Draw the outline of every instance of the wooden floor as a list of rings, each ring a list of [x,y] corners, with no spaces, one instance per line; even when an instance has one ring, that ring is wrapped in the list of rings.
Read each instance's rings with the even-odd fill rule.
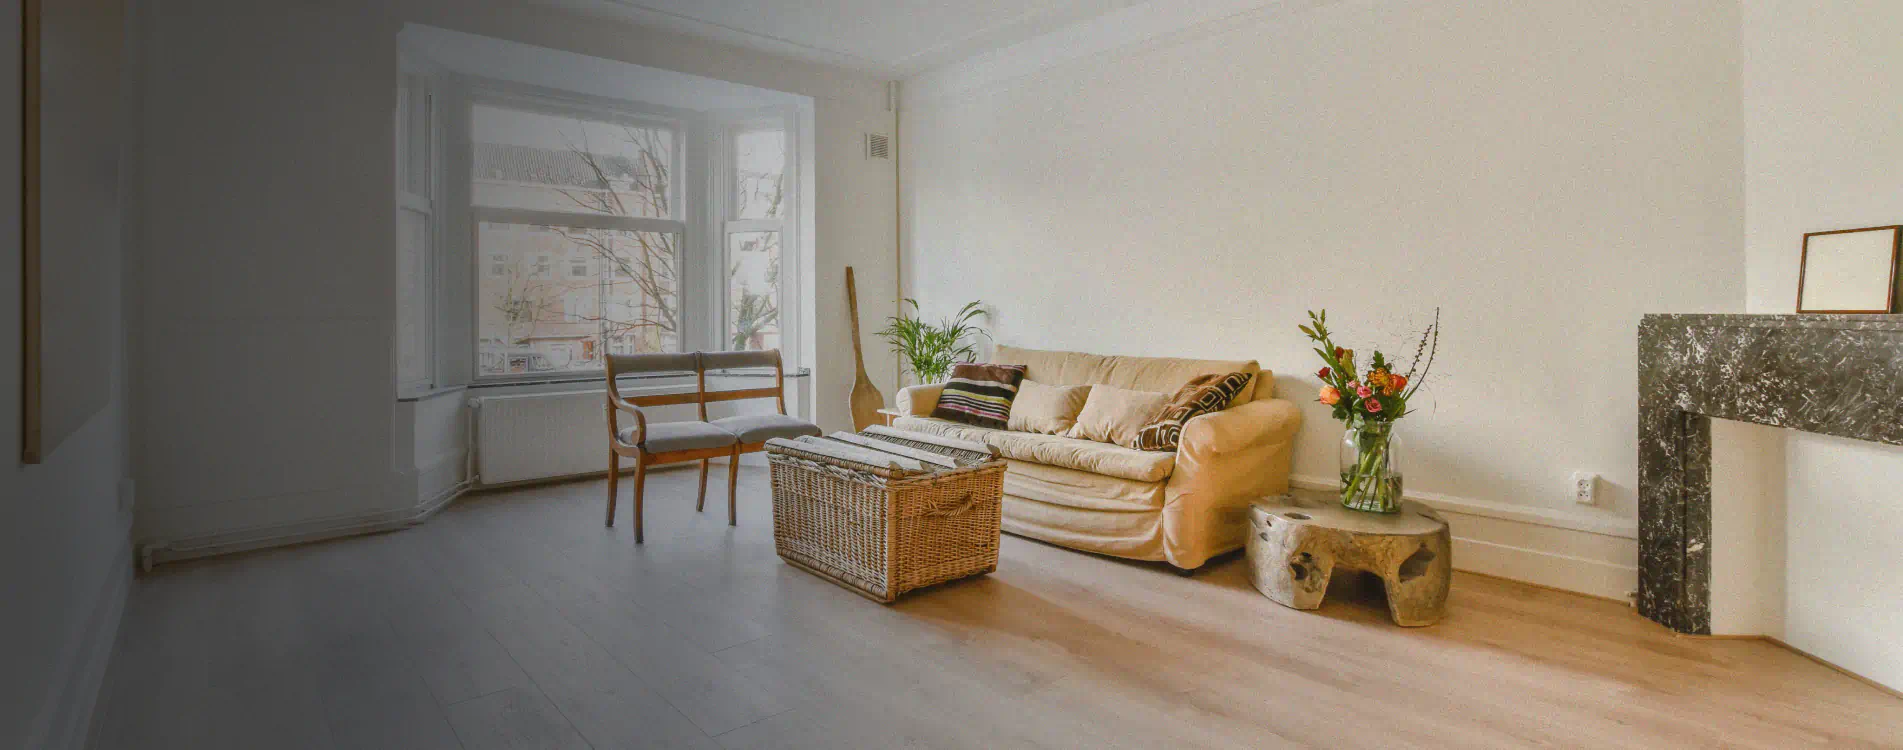
[[[1161,567],[1090,556],[1007,536],[997,573],[920,592],[885,608],[780,563],[772,550],[765,470],[743,469],[740,528],[726,527],[723,501],[692,512],[693,471],[661,471],[650,480],[647,545],[633,545],[625,500],[618,528],[603,528],[601,480],[466,497],[427,525],[407,531],[166,567],[139,580],[111,673],[98,748],[696,748],[1683,747],[1903,746],[1903,702],[1770,643],[1677,638],[1617,604],[1473,576],[1457,576],[1448,619],[1433,628],[1406,630],[1388,625],[1378,592],[1348,583],[1313,614],[1284,609],[1251,590],[1233,556],[1186,580]]]

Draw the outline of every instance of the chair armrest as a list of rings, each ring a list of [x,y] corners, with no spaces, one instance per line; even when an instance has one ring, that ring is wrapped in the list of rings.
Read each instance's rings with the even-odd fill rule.
[[[623,443],[629,445],[640,445],[645,441],[646,421],[644,412],[638,407],[624,399],[609,395],[608,399],[608,425],[611,441],[619,441],[618,421],[614,418],[617,411],[630,413],[636,418],[636,440],[631,443]]]
[[[1284,493],[1288,489],[1292,443],[1303,419],[1299,407],[1287,400],[1272,399],[1249,402],[1220,412],[1199,416],[1186,423],[1180,438],[1175,468],[1165,488],[1164,522],[1165,550],[1172,563],[1183,568],[1197,568],[1212,556],[1240,546],[1247,532],[1246,512],[1250,503],[1262,497]]]
[[[903,416],[918,417],[930,417],[945,386],[941,384],[916,385],[900,389],[896,398],[897,411]]]

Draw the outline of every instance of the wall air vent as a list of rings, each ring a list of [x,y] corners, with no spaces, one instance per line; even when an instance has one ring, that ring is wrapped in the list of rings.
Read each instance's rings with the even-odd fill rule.
[[[865,138],[865,148],[866,158],[883,160],[891,158],[890,151],[889,136],[875,133],[868,133]]]

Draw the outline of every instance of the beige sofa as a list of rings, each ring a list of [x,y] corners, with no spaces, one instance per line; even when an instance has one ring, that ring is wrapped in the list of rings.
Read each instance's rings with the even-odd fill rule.
[[[983,428],[930,417],[943,385],[913,386],[900,390],[894,427],[978,441],[997,447],[1009,464],[1004,486],[1003,527],[1007,532],[1082,550],[1131,559],[1165,561],[1185,571],[1200,567],[1211,557],[1243,546],[1247,530],[1246,510],[1253,499],[1287,491],[1292,441],[1302,419],[1299,409],[1289,401],[1275,399],[1272,372],[1259,369],[1257,362],[1108,356],[998,346],[992,363],[1027,365],[1027,379],[1051,385],[1105,385],[1171,394],[1196,375],[1244,371],[1258,374],[1226,410],[1193,418],[1185,425],[1176,452],[1146,452],[1074,438]]]

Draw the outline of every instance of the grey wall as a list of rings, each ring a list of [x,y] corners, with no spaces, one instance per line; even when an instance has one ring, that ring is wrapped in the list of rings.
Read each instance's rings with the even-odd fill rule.
[[[145,189],[152,203],[143,237],[152,250],[136,351],[145,366],[136,391],[144,418],[137,432],[142,497],[136,526],[140,541],[257,532],[407,508],[417,500],[400,467],[414,451],[393,393],[394,193],[393,119],[397,33],[407,21],[813,96],[817,135],[817,333],[817,421],[840,428],[851,376],[840,281],[847,263],[858,265],[868,316],[893,309],[896,281],[893,163],[859,159],[859,132],[892,129],[880,82],[841,71],[577,16],[527,3],[466,3],[441,0],[259,4],[242,0],[172,0],[147,28]]]
[[[80,292],[93,296],[105,325],[105,337],[96,343],[106,351],[112,393],[104,409],[83,423],[39,465],[20,466],[21,412],[20,204],[21,166],[18,148],[0,148],[0,301],[0,412],[0,747],[53,749],[78,746],[114,638],[131,571],[126,515],[118,509],[117,485],[129,473],[126,329],[123,312],[124,256],[118,247],[103,250],[90,287]],[[0,31],[0,143],[20,143],[20,2],[3,0],[0,15],[7,23]]]

